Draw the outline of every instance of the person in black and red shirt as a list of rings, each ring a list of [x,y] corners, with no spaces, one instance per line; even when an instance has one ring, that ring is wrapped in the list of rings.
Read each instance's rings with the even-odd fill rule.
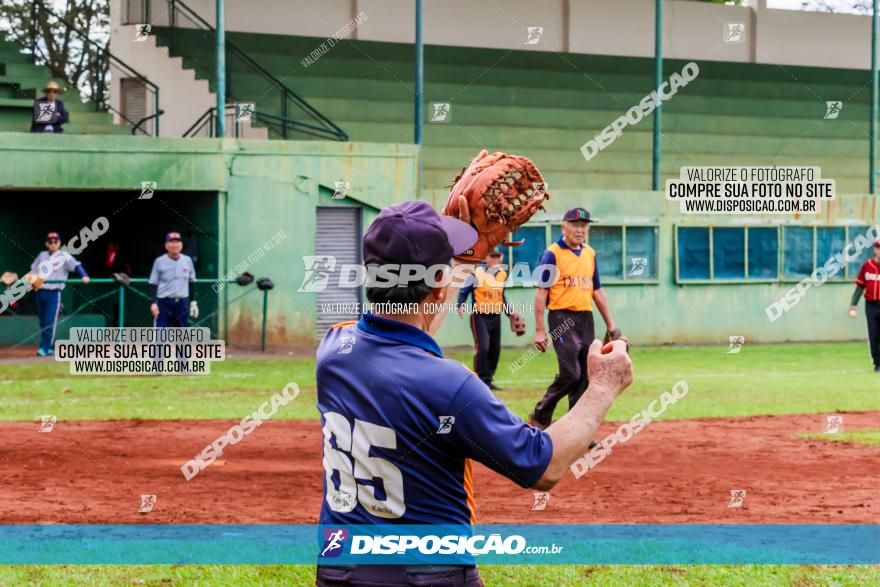
[[[873,242],[874,258],[870,259],[863,264],[856,279],[856,289],[852,297],[849,313],[850,317],[856,317],[856,307],[860,298],[864,292],[866,303],[866,312],[869,344],[875,372],[880,372],[880,240]]]

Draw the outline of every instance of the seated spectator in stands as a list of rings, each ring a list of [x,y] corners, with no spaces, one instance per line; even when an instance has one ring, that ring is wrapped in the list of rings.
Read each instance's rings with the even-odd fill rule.
[[[65,108],[62,100],[58,99],[60,92],[60,88],[58,84],[50,81],[43,90],[45,97],[34,101],[33,106],[33,121],[31,127],[30,132],[35,133],[63,133],[62,125],[68,122],[68,113]]]

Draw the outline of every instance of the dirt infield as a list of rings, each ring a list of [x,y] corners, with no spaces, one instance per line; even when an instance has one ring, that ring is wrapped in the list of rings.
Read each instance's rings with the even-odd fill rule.
[[[796,434],[821,432],[826,421],[821,414],[660,422],[649,426],[578,481],[570,475],[555,489],[545,511],[531,511],[533,495],[478,464],[475,471],[478,522],[492,523],[880,523],[880,448],[800,439]],[[321,500],[321,431],[316,421],[278,421],[265,423],[190,482],[184,479],[178,467],[231,426],[231,421],[59,421],[52,432],[38,433],[39,423],[0,423],[0,523],[315,523]],[[880,426],[880,412],[845,414],[846,430]],[[154,511],[138,513],[142,493],[158,496]],[[728,508],[731,489],[747,490],[742,508]],[[600,437],[613,430],[614,424],[605,424]]]

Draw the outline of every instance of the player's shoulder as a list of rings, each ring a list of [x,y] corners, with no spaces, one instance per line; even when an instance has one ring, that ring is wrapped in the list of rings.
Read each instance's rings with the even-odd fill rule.
[[[316,355],[320,358],[328,353],[329,348],[338,344],[343,340],[343,337],[350,339],[356,337],[358,333],[356,327],[358,321],[345,321],[337,323],[329,327],[322,338],[316,350]],[[339,350],[344,353],[344,348]]]
[[[554,242],[546,248],[541,258],[540,263],[545,265],[550,264],[556,264],[559,252],[562,250],[559,246],[558,243]]]

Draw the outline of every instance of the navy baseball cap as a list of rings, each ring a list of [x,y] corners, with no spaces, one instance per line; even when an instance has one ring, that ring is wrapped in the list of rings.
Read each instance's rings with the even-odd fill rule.
[[[60,238],[60,234],[57,232],[49,232],[46,237],[46,240],[61,240]]]
[[[449,263],[451,259],[469,249],[477,241],[477,231],[468,224],[455,218],[440,215],[426,202],[418,200],[400,202],[384,208],[370,226],[363,238],[364,264],[419,264],[428,267],[432,265]]]
[[[588,223],[596,221],[598,219],[591,218],[590,212],[584,208],[578,207],[570,209],[564,214],[563,219],[565,221],[583,221]]]
[[[181,236],[179,232],[168,232],[165,237],[165,241],[166,243],[173,240],[182,240]]]

